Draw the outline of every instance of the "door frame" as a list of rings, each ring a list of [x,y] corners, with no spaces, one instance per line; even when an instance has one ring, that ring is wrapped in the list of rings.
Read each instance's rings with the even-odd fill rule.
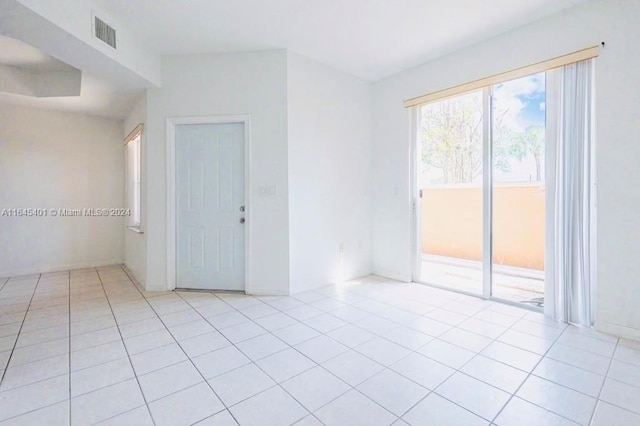
[[[167,285],[170,291],[176,289],[177,273],[177,259],[176,246],[177,242],[176,227],[177,220],[176,209],[176,125],[214,124],[228,124],[241,123],[244,127],[244,169],[245,225],[245,256],[244,260],[245,274],[244,293],[251,294],[250,259],[250,243],[251,215],[250,188],[251,154],[250,115],[218,115],[216,116],[203,116],[171,117],[166,119],[166,142],[167,216],[167,233],[166,237],[167,249],[166,255]]]

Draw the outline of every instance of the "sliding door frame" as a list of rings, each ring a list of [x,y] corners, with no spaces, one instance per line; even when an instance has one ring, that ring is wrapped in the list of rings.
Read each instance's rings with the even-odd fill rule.
[[[488,299],[492,297],[493,260],[493,148],[492,139],[493,107],[492,86],[482,88],[483,98],[483,207],[483,268],[482,297]]]
[[[483,193],[483,238],[482,263],[483,269],[482,290],[480,294],[427,282],[421,281],[422,257],[421,239],[422,231],[422,199],[421,188],[418,187],[419,157],[422,151],[420,138],[421,106],[409,108],[409,118],[411,157],[411,164],[412,222],[413,266],[412,270],[414,282],[448,290],[463,294],[486,299],[491,299],[492,257],[492,199],[493,195],[491,167],[492,161],[491,130],[492,125],[491,114],[492,104],[491,87],[481,88],[483,101],[483,138],[482,142],[483,160],[483,183],[482,187]]]
[[[408,108],[409,127],[410,153],[411,163],[410,167],[411,175],[411,201],[412,205],[411,211],[412,247],[412,281],[423,283],[420,281],[422,265],[422,250],[421,245],[422,225],[421,216],[422,212],[421,191],[418,185],[418,174],[419,170],[418,163],[418,157],[421,153],[420,126],[420,106],[412,108]]]
[[[419,156],[422,151],[420,134],[421,106],[416,106],[408,109],[409,113],[411,160],[412,226],[413,232],[412,240],[413,248],[413,281],[422,284],[488,300],[494,300],[506,304],[538,312],[543,310],[540,308],[498,297],[492,296],[493,270],[493,198],[494,194],[493,175],[493,143],[492,139],[493,121],[493,86],[482,87],[483,105],[483,138],[482,142],[483,158],[483,189],[483,224],[482,277],[482,294],[475,293],[426,282],[421,280],[422,252],[421,244],[422,228],[421,217],[422,211],[421,190],[418,186]],[[545,300],[549,289],[545,287]],[[545,242],[545,251],[549,244]]]

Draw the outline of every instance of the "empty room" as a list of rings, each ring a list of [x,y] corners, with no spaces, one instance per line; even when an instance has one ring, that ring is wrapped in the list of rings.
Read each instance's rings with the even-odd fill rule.
[[[640,3],[636,0],[354,0],[350,1],[242,0],[0,0],[0,425],[476,426],[640,426],[640,143]]]

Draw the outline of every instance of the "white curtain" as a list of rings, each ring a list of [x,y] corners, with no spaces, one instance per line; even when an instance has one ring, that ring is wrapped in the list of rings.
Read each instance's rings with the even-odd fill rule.
[[[547,88],[548,99],[547,120],[548,135],[552,139],[553,151],[550,156],[555,166],[550,167],[552,188],[550,196],[552,204],[547,214],[547,224],[552,227],[546,235],[552,236],[548,276],[554,295],[549,314],[562,321],[588,326],[593,326],[595,310],[595,282],[592,267],[595,233],[593,229],[595,194],[593,187],[595,181],[594,154],[593,59],[568,65],[548,73]]]

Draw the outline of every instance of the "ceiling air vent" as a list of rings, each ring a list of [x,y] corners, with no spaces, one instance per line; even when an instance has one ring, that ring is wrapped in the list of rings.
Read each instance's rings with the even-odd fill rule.
[[[94,36],[107,44],[116,50],[116,30],[110,26],[98,17],[94,16]]]

